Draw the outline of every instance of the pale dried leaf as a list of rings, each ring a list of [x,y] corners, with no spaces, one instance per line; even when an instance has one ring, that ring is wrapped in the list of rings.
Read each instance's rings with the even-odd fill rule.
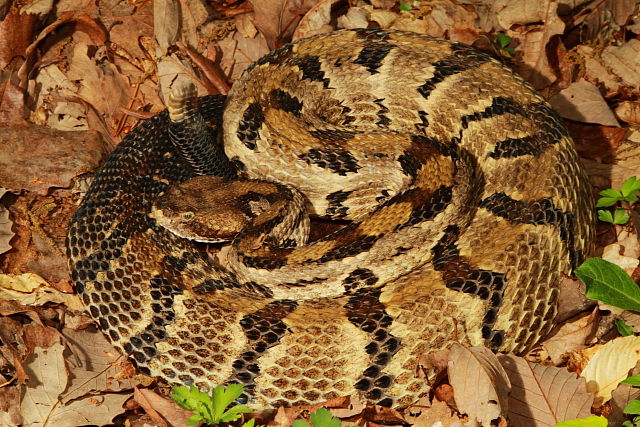
[[[497,0],[492,3],[492,8],[498,22],[503,29],[509,30],[514,24],[524,25],[536,22],[544,22],[547,15],[545,8],[545,2],[534,0],[513,1],[511,0]]]
[[[518,67],[518,72],[530,83],[537,89],[543,88],[554,82],[557,78],[554,71],[549,62],[546,50],[546,47],[552,37],[564,32],[565,24],[557,14],[557,3],[551,0],[547,0],[540,4],[540,9],[545,11],[541,19],[542,25],[529,28],[521,35],[512,32],[508,32],[509,35],[520,41],[519,51],[523,53],[521,66]]]
[[[490,425],[491,421],[507,414],[508,406],[508,396],[511,387],[507,376],[495,355],[488,349],[484,347],[478,347],[466,348],[456,343],[451,347],[449,356],[448,369],[449,380],[454,390],[454,398],[459,411],[468,415],[471,420],[476,420],[484,425]]]
[[[430,1],[428,5],[428,13],[422,18],[425,22],[427,29],[426,33],[435,37],[443,37],[448,35],[451,40],[455,41],[459,41],[458,33],[463,34],[474,29],[477,16],[473,10],[469,10],[458,3],[447,0],[440,0],[436,1]]]
[[[162,397],[151,390],[134,388],[134,398],[154,420],[160,426],[164,426],[169,425],[175,427],[184,427],[188,426],[187,421],[192,414],[191,412],[181,408],[174,401]]]
[[[575,319],[565,322],[552,332],[552,335],[542,343],[543,346],[548,353],[554,364],[559,364],[562,360],[562,355],[567,352],[580,350],[593,340],[598,329],[600,318],[599,312],[597,309],[592,312]]]
[[[397,19],[399,15],[394,12],[386,10],[379,10],[375,9],[371,11],[370,16],[371,21],[377,23],[381,28],[386,29],[391,28]]]
[[[52,411],[59,405],[58,398],[67,386],[67,372],[63,357],[64,347],[61,343],[55,343],[50,347],[46,348],[36,347],[25,366],[29,379],[29,385],[26,389],[22,400],[21,413],[26,425],[42,425],[50,416]]]
[[[65,405],[58,399],[67,386],[67,372],[63,355],[64,346],[58,342],[47,348],[36,347],[26,367],[30,380],[22,400],[21,411],[25,425],[34,426],[49,425],[59,427],[70,427],[90,424],[97,425],[110,424],[114,416],[122,412],[122,405],[130,396],[112,393],[79,399]]]
[[[616,426],[621,425],[627,419],[627,415],[623,413],[623,410],[627,404],[633,400],[640,398],[640,389],[639,389],[628,384],[621,384],[612,392],[611,407],[611,412],[607,418],[610,426]]]
[[[585,70],[585,78],[593,83],[599,83],[607,89],[605,96],[616,93],[619,89],[621,85],[618,78],[614,75],[603,65],[602,60],[592,46],[580,45],[575,48],[575,52],[582,58]]]
[[[153,12],[154,20],[154,35],[159,45],[162,50],[162,54],[166,54],[168,48],[177,42],[180,28],[180,8],[178,0],[155,0],[153,3],[154,8]]]
[[[95,52],[90,50],[87,45],[79,43],[74,46],[67,74],[68,79],[79,81],[78,95],[88,102],[95,109],[102,114],[113,115],[119,107],[125,107],[132,95],[132,89],[125,77],[119,71],[112,62],[108,60],[109,55],[106,47],[100,47]]]
[[[201,46],[203,40],[199,32],[199,28],[206,24],[207,21],[210,21],[210,11],[205,1],[203,0],[191,0],[187,2],[181,2],[181,21],[180,26],[181,32],[180,39],[187,44],[194,47]]]
[[[550,103],[561,116],[568,119],[582,122],[599,124],[607,126],[620,126],[616,118],[596,86],[584,80],[579,80],[566,88],[550,99]]]
[[[599,407],[610,399],[612,391],[616,388],[621,381],[627,377],[630,369],[632,369],[640,358],[640,337],[631,336],[617,338],[603,345],[591,358],[580,375],[587,380],[587,390],[596,394],[593,405],[595,407]]]
[[[133,381],[117,379],[122,370],[117,362],[125,359],[106,339],[100,331],[86,329],[82,330],[76,330],[65,328],[62,333],[68,341],[70,357],[67,357],[69,373],[69,384],[60,400],[65,403],[93,392],[102,392],[107,391],[116,392],[132,388]]]
[[[628,256],[624,248],[621,244],[617,243],[613,243],[608,245],[604,247],[603,252],[601,257],[604,259],[617,265],[623,269],[629,274],[632,274],[635,269],[639,264],[640,262],[635,254]]]
[[[362,7],[350,7],[347,13],[337,18],[337,24],[338,28],[352,29],[361,28],[366,28],[368,24],[370,18],[370,14],[371,6],[366,6]]]
[[[640,332],[640,313],[633,311],[626,310],[618,315],[618,318],[622,320],[630,326],[636,331]]]
[[[544,366],[529,362],[522,358],[512,355],[499,355],[498,358],[510,379],[512,388],[509,403],[509,416],[510,425],[525,427],[530,426],[553,426],[558,422],[570,419],[588,416],[593,399],[593,394],[586,392],[585,379],[579,378],[565,369],[548,366]]]
[[[609,46],[604,49],[601,56],[603,63],[625,83],[632,88],[636,88],[640,87],[640,40],[632,39],[620,46]]]
[[[292,37],[292,40],[296,40],[314,35],[332,31],[334,27],[330,24],[331,20],[331,7],[340,0],[321,0],[308,11],[303,17],[299,23]]]
[[[20,414],[20,407],[21,393],[23,386],[21,385],[14,385],[12,386],[8,386],[0,387],[0,425],[8,427],[20,426],[25,424]]]
[[[421,34],[427,34],[427,23],[425,20],[417,18],[414,14],[405,11],[401,11],[398,18],[394,23],[391,28],[397,30],[406,31],[410,31],[415,32]]]
[[[0,274],[0,299],[13,300],[17,301],[24,305],[33,306],[42,305],[47,302],[53,302],[65,304],[69,309],[82,311],[84,306],[79,296],[62,292],[48,285],[46,281],[41,277],[32,273],[25,273],[20,275]]]
[[[12,249],[12,246],[10,245],[10,241],[15,234],[12,230],[13,223],[9,217],[9,212],[4,206],[0,205],[0,254],[8,251]],[[0,187],[0,199],[6,191],[4,188]]]
[[[249,2],[252,6],[255,25],[266,40],[270,49],[277,47],[277,41],[285,40],[291,36],[296,26],[300,19],[300,15],[293,13],[297,11],[306,13],[316,2],[312,0],[250,0]]]
[[[25,273],[20,275],[0,274],[0,288],[7,290],[13,290],[19,292],[29,293],[42,286],[48,286],[47,282],[41,277],[32,273]]]
[[[415,415],[406,415],[405,417],[410,424],[414,427],[450,426],[461,421],[460,417],[454,414],[449,406],[444,402],[436,400],[428,407],[414,408],[410,411]]]
[[[622,121],[630,125],[635,126],[640,126],[640,101],[622,101],[615,109],[615,113],[618,118]]]

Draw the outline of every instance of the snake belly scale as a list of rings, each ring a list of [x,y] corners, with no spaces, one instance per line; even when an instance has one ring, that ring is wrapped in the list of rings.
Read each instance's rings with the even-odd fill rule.
[[[317,402],[352,393],[383,405],[409,406],[426,387],[415,374],[420,357],[458,341],[502,351],[525,352],[551,329],[560,278],[570,273],[591,249],[594,221],[590,188],[571,140],[560,118],[536,92],[505,66],[470,47],[411,33],[376,30],[342,30],[288,44],[254,63],[234,85],[228,97],[204,97],[185,123],[171,121],[165,110],[127,135],[100,169],[70,225],[67,246],[74,287],[106,336],[141,368],[174,383],[192,383],[204,389],[233,381],[245,384],[245,398],[251,406],[292,405]],[[274,182],[301,193],[310,215],[351,221],[342,229],[304,245],[290,241],[281,246],[267,242],[258,247],[241,243],[262,232],[259,226],[240,234],[232,244],[223,267],[208,259],[193,243],[162,228],[150,213],[155,200],[170,189],[202,173]],[[209,148],[180,151],[169,134],[189,138],[190,126],[204,136]],[[223,135],[224,152],[215,135]]]

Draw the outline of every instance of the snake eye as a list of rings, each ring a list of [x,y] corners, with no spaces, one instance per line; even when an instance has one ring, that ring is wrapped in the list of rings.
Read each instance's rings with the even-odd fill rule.
[[[191,211],[186,211],[181,214],[181,218],[184,220],[190,220],[194,218],[194,213]]]

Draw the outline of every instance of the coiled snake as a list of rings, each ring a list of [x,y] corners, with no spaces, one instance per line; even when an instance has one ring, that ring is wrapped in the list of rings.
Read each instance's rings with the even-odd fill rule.
[[[407,406],[426,386],[415,374],[419,358],[454,341],[522,353],[551,329],[560,278],[579,263],[592,244],[594,219],[589,185],[570,138],[558,115],[520,77],[488,56],[466,46],[411,33],[376,30],[345,30],[301,40],[274,51],[252,65],[233,87],[228,97],[201,97],[196,114],[188,108],[172,122],[165,110],[130,133],[102,165],[68,229],[68,255],[74,286],[103,332],[140,367],[168,380],[207,388],[227,382],[245,383],[245,398],[254,406],[312,403],[356,392],[369,401]],[[283,189],[282,201],[295,198],[313,215],[351,221],[339,230],[306,245],[303,238],[276,238],[270,233],[284,222],[295,229],[306,222],[306,213],[290,215],[282,210],[252,222],[235,238],[222,267],[209,259],[195,244],[160,227],[150,210],[158,196],[201,173],[232,179],[237,175],[251,183],[237,196],[253,206],[280,203],[261,192],[264,185]],[[220,133],[224,136],[224,153],[215,136]]]

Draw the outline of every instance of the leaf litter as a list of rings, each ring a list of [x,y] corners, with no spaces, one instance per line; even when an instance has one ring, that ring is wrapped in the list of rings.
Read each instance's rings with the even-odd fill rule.
[[[276,0],[260,1],[181,2],[166,0],[133,2],[60,0],[52,2],[27,2],[0,10],[0,138],[3,142],[0,172],[0,425],[71,425],[125,423],[133,425],[184,425],[189,415],[167,398],[168,387],[138,374],[95,328],[70,288],[63,254],[66,225],[92,172],[128,131],[163,108],[163,100],[177,77],[194,79],[201,94],[225,91],[249,64],[289,40],[341,28],[376,27],[415,31],[473,45],[508,63],[553,102],[566,120],[596,189],[616,188],[631,175],[640,176],[640,134],[636,128],[640,77],[640,25],[638,0],[569,2],[517,0],[486,2],[454,0],[407,1]],[[335,416],[352,425],[499,425],[544,426],[568,419],[604,413],[614,425],[627,419],[621,410],[638,395],[636,388],[619,383],[637,363],[637,340],[633,337],[616,338],[613,320],[617,315],[639,331],[637,312],[608,313],[609,307],[594,308],[580,287],[567,283],[559,307],[562,318],[554,334],[525,357],[492,354],[485,350],[454,345],[452,350],[437,357],[442,371],[434,384],[425,384],[425,397],[403,412],[359,402],[355,395],[326,403]],[[600,223],[597,236],[607,259],[626,268],[635,280],[639,279],[637,230]],[[255,414],[264,425],[286,425],[318,408],[281,408],[271,413]],[[508,37],[506,46],[494,42],[498,34]]]

